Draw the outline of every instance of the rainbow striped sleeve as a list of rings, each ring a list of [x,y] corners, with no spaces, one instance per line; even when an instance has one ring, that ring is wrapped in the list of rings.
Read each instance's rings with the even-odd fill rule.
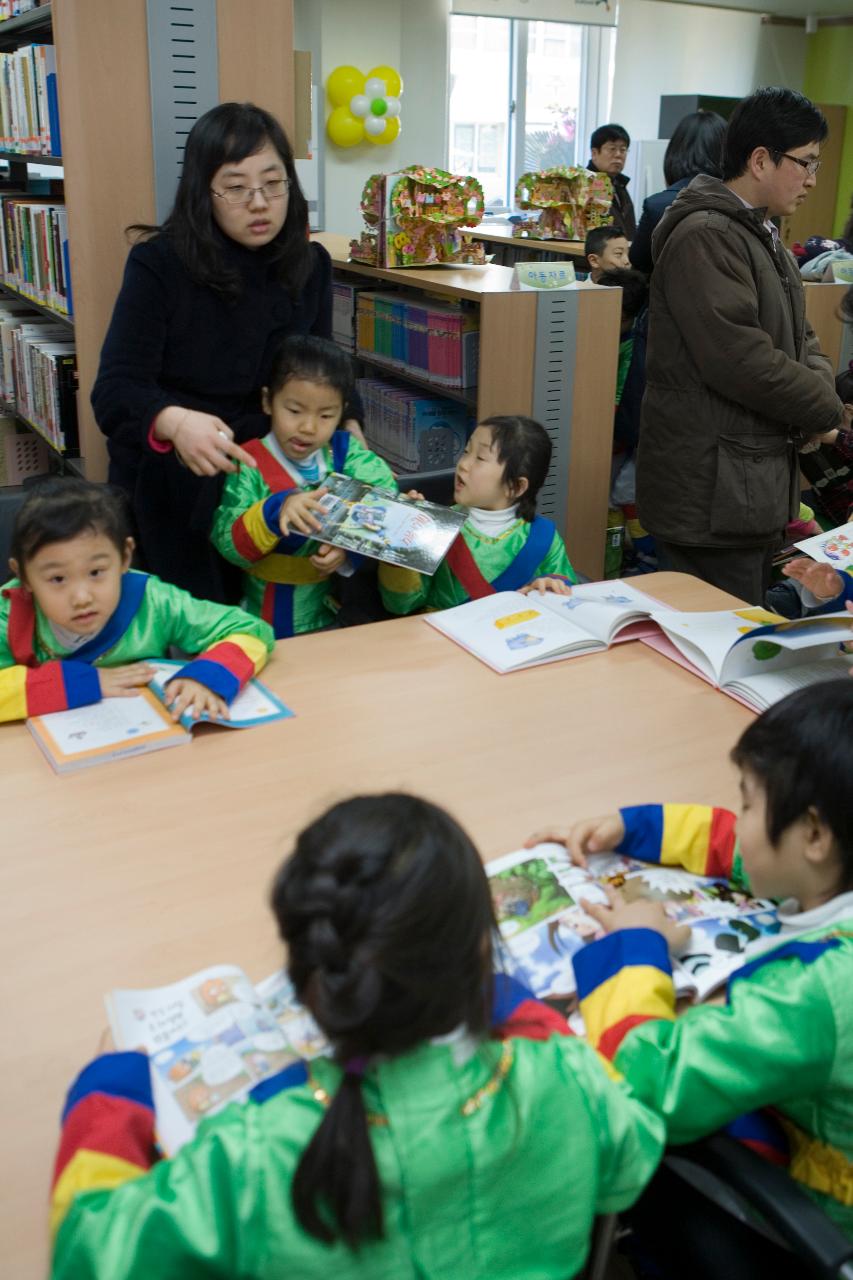
[[[693,804],[627,806],[620,811],[625,827],[625,836],[618,848],[618,852],[643,861],[681,867],[695,874],[725,879],[731,879],[736,846],[736,816],[728,810]]]
[[[101,700],[101,687],[97,670],[84,661],[54,660],[35,667],[16,665],[0,670],[0,722],[17,720],[87,705]]]
[[[557,1011],[537,998],[516,979],[506,973],[496,973],[494,977],[492,1008],[492,1036],[499,1039],[514,1037],[537,1040],[547,1040],[552,1034],[569,1035],[573,1034],[566,1021]]]
[[[146,1172],[158,1158],[154,1136],[154,1114],[148,1056],[138,1052],[123,1052],[103,1055],[88,1065],[78,1077],[69,1092],[63,1113],[60,1143],[55,1165],[51,1197],[50,1229],[55,1236],[76,1195],[89,1190],[111,1189]]]
[[[288,493],[277,493],[254,503],[236,518],[231,528],[231,537],[238,556],[244,560],[253,563],[262,559],[274,549],[282,537],[279,525],[279,519],[282,505]]]
[[[674,1019],[675,998],[671,966],[666,940],[654,930],[644,928],[621,929],[584,947],[572,958],[581,1011],[589,1041],[605,1058],[612,1060],[626,1034],[634,1027],[650,1020]]]
[[[204,685],[229,704],[253,676],[259,673],[265,664],[270,646],[258,636],[244,633],[235,633],[216,643],[179,670],[172,679],[186,678],[194,680]]]

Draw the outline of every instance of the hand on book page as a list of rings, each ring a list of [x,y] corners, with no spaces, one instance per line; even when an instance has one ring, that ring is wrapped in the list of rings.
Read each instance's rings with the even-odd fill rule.
[[[140,688],[150,683],[155,674],[155,669],[144,661],[123,666],[98,669],[98,676],[102,698],[115,697],[133,697]]]
[[[580,905],[601,927],[605,933],[613,933],[620,929],[647,928],[658,932],[665,938],[669,951],[677,956],[690,944],[691,930],[690,925],[677,923],[667,915],[663,902],[649,899],[628,901],[620,889],[605,884],[601,886],[608,903],[592,902],[581,896]]]
[[[206,717],[226,721],[230,718],[229,708],[225,700],[206,686],[194,680],[186,678],[173,678],[166,686],[164,695],[166,704],[174,721],[178,722],[186,715],[194,722]]]
[[[843,584],[841,576],[830,564],[818,562],[807,557],[800,557],[783,566],[782,572],[785,576],[796,580],[820,602],[828,602],[840,594]]]

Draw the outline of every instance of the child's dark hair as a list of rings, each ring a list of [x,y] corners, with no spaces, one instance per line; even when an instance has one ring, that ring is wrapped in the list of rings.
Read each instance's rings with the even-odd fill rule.
[[[623,126],[616,123],[609,123],[596,128],[590,136],[590,150],[599,150],[608,142],[621,142],[630,147],[630,136]]]
[[[622,303],[622,318],[636,318],[647,305],[649,290],[647,278],[643,273],[634,269],[610,269],[602,273],[597,282],[599,286],[610,287],[619,287],[623,290]]]
[[[161,227],[138,223],[127,230],[167,235],[192,279],[233,301],[241,291],[240,277],[223,252],[223,237],[213,217],[210,185],[216,171],[225,164],[239,162],[270,144],[280,156],[289,185],[288,204],[284,224],[264,256],[292,297],[298,297],[311,271],[312,257],[308,234],[308,208],[296,171],[292,148],[279,122],[269,112],[250,103],[225,102],[217,105],[195,121],[185,143],[182,170],[173,208]]]
[[[270,899],[288,955],[288,969],[297,994],[332,1043],[345,1075],[295,1172],[292,1194],[295,1213],[304,1230],[327,1243],[341,1237],[351,1248],[384,1235],[381,1189],[370,1139],[361,1083],[367,1056],[397,1056],[464,1023],[474,1036],[485,1034],[490,1023],[492,939],[496,926],[488,884],[479,855],[467,835],[445,811],[417,797],[394,793],[353,798],[334,806],[299,835],[293,855],[278,871]]]
[[[853,775],[853,679],[843,678],[818,683],[794,692],[769,708],[746,729],[730,754],[733,761],[741,769],[754,776],[766,794],[766,832],[772,845],[777,846],[785,831],[812,807],[833,835],[841,862],[841,891],[853,887],[853,807],[850,803],[850,780]]]
[[[626,238],[624,231],[621,227],[611,224],[594,228],[588,232],[585,241],[584,250],[586,257],[590,254],[601,255],[609,241],[618,238]]]
[[[479,425],[490,428],[498,460],[504,464],[504,483],[514,488],[521,479],[527,479],[528,487],[518,500],[518,516],[530,523],[535,518],[537,497],[547,475],[552,455],[552,443],[544,427],[533,419],[520,415],[498,416],[485,418]]]
[[[17,562],[20,574],[24,575],[26,565],[43,547],[52,543],[68,541],[82,533],[93,532],[104,535],[123,556],[130,532],[130,525],[125,498],[119,490],[73,478],[52,477],[31,488],[18,512],[13,527],[10,551],[11,557]]]
[[[352,397],[355,385],[352,360],[346,352],[333,341],[311,335],[291,335],[283,340],[273,356],[267,389],[268,395],[272,397],[279,392],[290,379],[302,379],[320,384],[328,385],[339,392],[345,410]]]

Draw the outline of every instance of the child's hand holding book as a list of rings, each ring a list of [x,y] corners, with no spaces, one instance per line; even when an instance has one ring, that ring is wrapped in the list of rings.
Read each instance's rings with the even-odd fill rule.
[[[205,712],[212,718],[228,719],[230,714],[228,704],[221,697],[199,682],[188,678],[177,678],[169,681],[166,690],[166,704],[175,723],[185,714],[189,714],[193,720],[199,720]]]
[[[817,599],[824,602],[831,600],[840,594],[843,584],[841,576],[831,565],[815,561],[806,557],[802,557],[793,560],[784,566],[782,571],[784,575],[797,581]]]
[[[313,536],[322,529],[322,523],[318,516],[324,514],[325,510],[321,499],[328,493],[328,487],[322,486],[315,490],[296,492],[287,497],[282,505],[279,518],[279,523],[282,534],[286,537],[293,531],[308,537]]]
[[[625,827],[621,812],[578,821],[569,826],[550,826],[531,835],[524,843],[524,848],[531,848],[544,843],[555,843],[565,847],[573,864],[585,868],[587,867],[587,855],[617,849],[625,836]]]
[[[134,697],[140,688],[148,685],[155,675],[155,670],[144,661],[110,668],[98,668],[98,676],[102,698],[117,697]]]

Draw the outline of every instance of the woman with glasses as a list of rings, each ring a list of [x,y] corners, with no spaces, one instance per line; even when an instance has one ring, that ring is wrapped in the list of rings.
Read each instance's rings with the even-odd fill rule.
[[[108,439],[111,480],[130,493],[146,568],[205,599],[225,599],[231,591],[226,569],[209,544],[208,534],[224,474],[254,463],[241,444],[267,431],[260,400],[273,351],[288,333],[331,335],[331,262],[324,248],[308,240],[308,207],[296,176],[292,149],[277,119],[251,104],[224,103],[200,117],[189,134],[174,207],[161,227],[134,226],[143,238],[131,249],[91,398],[98,424]]]

